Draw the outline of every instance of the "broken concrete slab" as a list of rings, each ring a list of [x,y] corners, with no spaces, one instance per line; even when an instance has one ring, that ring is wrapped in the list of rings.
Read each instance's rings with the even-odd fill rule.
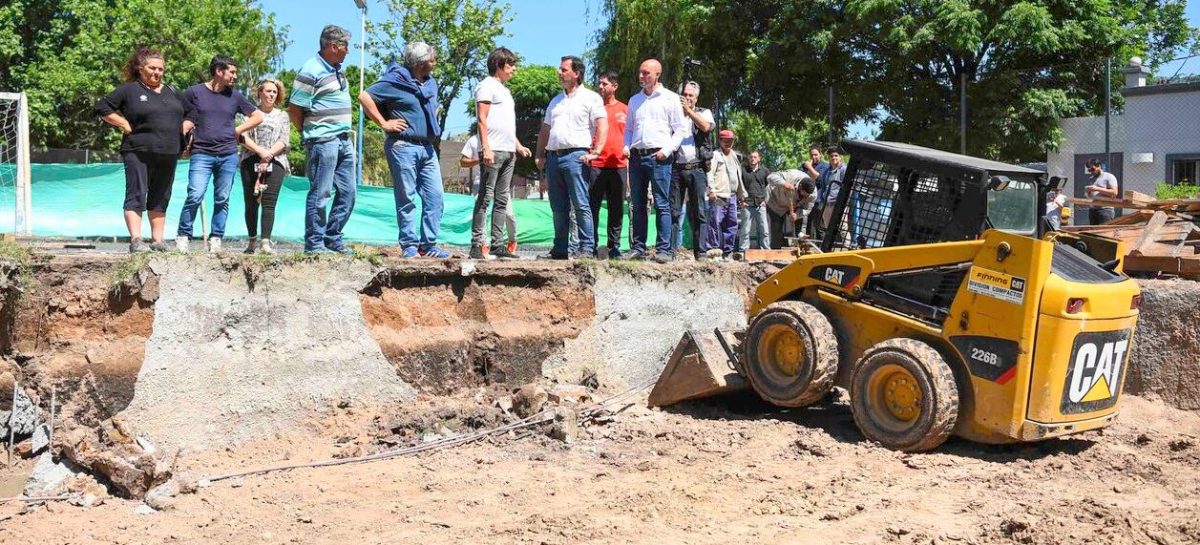
[[[177,480],[172,478],[148,491],[143,502],[158,511],[162,511],[174,509],[176,502],[175,497],[180,494],[180,486]]]
[[[50,453],[44,453],[36,462],[33,470],[27,479],[23,492],[24,496],[29,497],[55,496],[65,492],[68,481],[78,475],[77,469],[61,461],[56,461]]]
[[[551,430],[551,436],[556,439],[568,445],[576,442],[578,438],[579,434],[578,414],[575,410],[565,407],[555,407],[554,414],[554,418]]]
[[[33,433],[38,421],[38,411],[36,406],[22,388],[18,387],[16,391],[15,403],[11,411],[0,411],[0,431],[6,439],[11,430],[16,436],[27,436]],[[0,392],[0,397],[6,397],[11,396],[13,392]]]
[[[50,429],[48,424],[44,423],[35,428],[32,435],[30,448],[31,448],[30,454],[37,454],[48,447],[50,443]]]
[[[237,259],[185,257],[152,258],[150,265],[157,275],[158,292],[154,307],[153,331],[145,345],[145,354],[131,402],[121,415],[162,452],[234,444],[302,427],[313,418],[347,400],[353,406],[387,405],[414,398],[416,391],[399,377],[366,328],[358,290],[375,275],[370,264],[360,260],[318,260],[253,270]]]

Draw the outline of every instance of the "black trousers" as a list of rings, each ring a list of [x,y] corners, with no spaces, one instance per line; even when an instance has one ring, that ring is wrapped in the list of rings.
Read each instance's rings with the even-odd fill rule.
[[[607,246],[610,254],[619,253],[624,215],[624,189],[626,184],[627,168],[610,168],[588,167],[590,178],[589,201],[592,215],[593,239],[599,248],[599,213],[601,201],[607,200]]]
[[[245,206],[245,218],[248,236],[257,237],[258,212],[261,204],[262,212],[262,238],[267,239],[271,237],[275,215],[275,209],[287,170],[280,162],[273,160],[271,172],[262,174],[266,187],[259,197],[254,196],[254,187],[260,173],[255,172],[255,165],[259,163],[258,157],[249,157],[240,164]]]
[[[126,189],[123,209],[138,212],[152,211],[165,212],[169,203],[173,184],[178,156],[152,153],[127,151],[121,154],[125,169]]]
[[[672,223],[673,230],[670,241],[673,250],[678,252],[683,224],[684,213],[686,212],[692,236],[694,254],[698,256],[708,249],[705,243],[708,226],[707,178],[704,170],[698,167],[685,170],[673,169],[671,179]]]

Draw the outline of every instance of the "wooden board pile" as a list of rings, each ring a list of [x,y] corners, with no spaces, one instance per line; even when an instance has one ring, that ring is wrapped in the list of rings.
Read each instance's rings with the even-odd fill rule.
[[[1200,242],[1200,230],[1193,221],[1200,212],[1200,198],[1159,200],[1136,191],[1126,191],[1120,199],[1070,199],[1073,204],[1091,207],[1111,207],[1133,212],[1119,216],[1103,225],[1064,227],[1064,231],[1089,233],[1119,240],[1126,243],[1128,253],[1125,257],[1123,267],[1126,273],[1144,273],[1165,274],[1200,280],[1200,257],[1197,253]]]

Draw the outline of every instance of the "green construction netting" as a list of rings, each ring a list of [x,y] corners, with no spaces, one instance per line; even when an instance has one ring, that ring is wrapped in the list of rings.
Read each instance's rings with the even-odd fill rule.
[[[122,164],[37,164],[32,166],[32,201],[33,235],[38,236],[64,236],[73,237],[106,236],[119,237],[128,235],[121,213],[125,182]],[[359,186],[354,210],[344,235],[352,242],[395,244],[398,232],[392,187]],[[305,199],[309,184],[306,178],[289,176],[285,181],[277,207],[273,238],[298,241],[303,238]],[[548,246],[553,242],[552,218],[548,201],[538,200],[514,199],[518,228],[518,240],[521,245]],[[474,199],[470,195],[447,194],[439,239],[442,243],[459,246],[469,246],[471,221]],[[167,216],[167,238],[173,238],[180,210],[186,194],[188,161],[181,161],[178,166]],[[230,199],[230,212],[226,230],[226,237],[246,237],[240,173],[235,179]],[[0,186],[0,231],[11,231],[15,224],[15,192],[13,186],[6,184]],[[206,216],[212,217],[212,190],[210,185],[205,204]],[[629,238],[628,213],[626,213],[622,237]],[[649,241],[654,241],[654,221],[649,221]],[[606,211],[601,209],[601,225],[607,225]],[[600,228],[601,245],[606,244],[605,230]],[[196,221],[196,236],[201,231]],[[148,224],[142,228],[148,236]],[[626,239],[621,247],[629,247]],[[12,166],[0,165],[1,170]]]

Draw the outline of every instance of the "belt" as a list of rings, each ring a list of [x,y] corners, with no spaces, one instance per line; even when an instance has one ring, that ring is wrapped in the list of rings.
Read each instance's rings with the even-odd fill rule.
[[[673,165],[673,169],[682,171],[696,169],[700,167],[700,162],[696,161],[697,162],[680,163],[676,163]]]
[[[429,139],[422,137],[403,135],[398,135],[394,137],[399,140],[411,143],[423,145],[431,145],[434,143]]]
[[[631,154],[637,156],[641,156],[654,155],[662,149],[657,147],[655,148],[635,148],[631,149]]]
[[[577,147],[575,148],[567,148],[555,150],[548,150],[549,153],[554,153],[557,155],[564,155],[577,152],[585,152],[589,149],[585,147]]]

